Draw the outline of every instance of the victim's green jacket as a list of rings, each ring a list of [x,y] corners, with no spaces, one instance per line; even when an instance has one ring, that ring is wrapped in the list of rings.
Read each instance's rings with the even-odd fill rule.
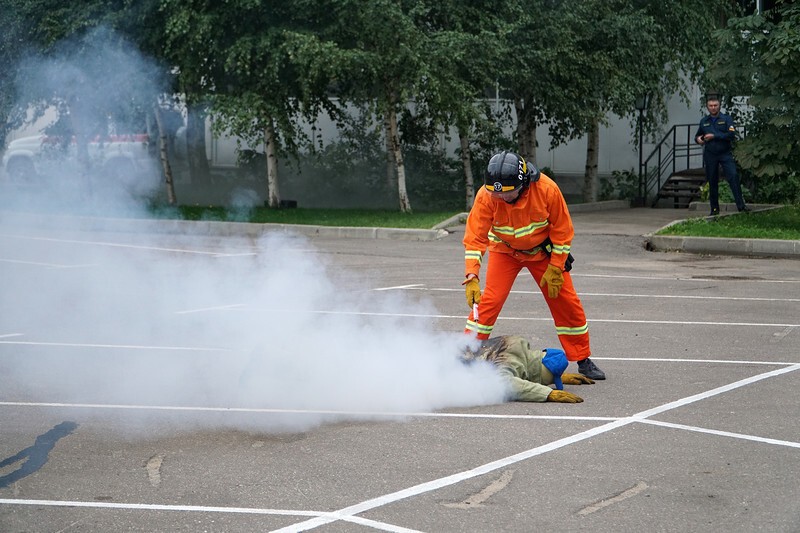
[[[554,389],[546,385],[553,383],[552,375],[541,363],[546,351],[532,348],[528,340],[520,336],[509,335],[496,337],[485,340],[476,354],[468,353],[466,358],[483,360],[493,363],[510,384],[512,395],[509,399],[513,401],[545,402],[548,396]]]

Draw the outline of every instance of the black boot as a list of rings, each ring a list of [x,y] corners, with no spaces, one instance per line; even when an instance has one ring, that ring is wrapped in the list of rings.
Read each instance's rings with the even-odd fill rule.
[[[583,359],[585,360],[578,361],[578,365],[579,373],[591,379],[596,380],[605,380],[606,378],[605,373],[596,366],[593,361],[590,360],[590,358]]]

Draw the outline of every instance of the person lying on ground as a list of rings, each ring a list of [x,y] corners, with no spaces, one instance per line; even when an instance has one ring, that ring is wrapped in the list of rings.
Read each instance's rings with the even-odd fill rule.
[[[466,350],[462,358],[467,363],[480,360],[492,363],[510,384],[508,401],[579,403],[584,401],[580,396],[563,390],[563,384],[577,385],[586,384],[594,384],[593,380],[581,374],[563,373],[569,363],[563,350],[551,348],[540,350],[532,348],[528,340],[521,336],[507,335],[484,340],[476,351]]]

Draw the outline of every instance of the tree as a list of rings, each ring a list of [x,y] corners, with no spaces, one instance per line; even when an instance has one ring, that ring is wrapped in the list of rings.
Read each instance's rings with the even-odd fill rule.
[[[322,38],[335,44],[340,52],[342,71],[337,83],[337,93],[347,101],[364,108],[383,119],[388,155],[396,173],[399,208],[404,213],[412,210],[406,184],[405,165],[400,133],[399,118],[410,100],[415,100],[420,91],[420,84],[429,74],[429,65],[425,64],[427,37],[414,22],[414,11],[425,7],[421,2],[410,0],[377,0],[369,3],[356,0],[329,0],[307,3],[307,13],[314,13],[313,18],[327,23],[319,25]]]
[[[735,155],[739,166],[753,174],[765,200],[779,202],[800,200],[800,61],[800,5],[784,1],[765,13],[730,19],[727,27],[716,33],[719,52],[709,78],[710,86],[720,89],[730,103],[733,96],[745,97],[747,104],[741,121],[747,128],[747,136],[735,147]]]
[[[477,132],[495,129],[495,123],[489,103],[486,99],[486,89],[495,85],[496,65],[503,60],[503,43],[500,36],[510,30],[511,21],[505,20],[503,2],[492,0],[472,0],[467,2],[450,0],[431,3],[425,11],[418,11],[415,23],[426,35],[428,42],[426,49],[429,76],[425,77],[421,85],[418,113],[429,120],[431,133],[443,133],[448,136],[451,128],[455,129],[459,140],[459,153],[465,180],[465,209],[470,210],[474,200],[474,188],[472,146]]]

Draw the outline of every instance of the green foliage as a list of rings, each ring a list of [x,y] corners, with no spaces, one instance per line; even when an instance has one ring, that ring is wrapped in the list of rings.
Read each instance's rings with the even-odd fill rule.
[[[632,200],[636,198],[639,193],[639,180],[638,175],[632,170],[614,170],[610,178],[600,177],[600,190],[598,194],[598,199],[602,201],[605,200]]]
[[[742,110],[739,122],[747,127],[747,137],[737,144],[735,151],[737,162],[743,169],[751,173],[759,197],[775,202],[796,202],[798,198],[796,176],[800,169],[800,70],[796,59],[800,56],[800,5],[789,2],[779,2],[764,14],[730,19],[728,27],[715,34],[719,46],[714,68],[710,74],[711,82],[729,96],[747,96],[747,106]]]
[[[718,188],[718,199],[720,203],[733,203],[735,202],[732,191],[726,179],[720,178]],[[709,185],[706,181],[700,188],[700,199],[705,202],[709,202]],[[746,202],[752,202],[754,199],[752,194],[748,187],[742,183],[741,188],[743,197]]]
[[[664,235],[678,235],[710,237],[800,240],[800,206],[787,206],[782,208],[710,218],[706,217],[690,219],[664,228],[657,233]]]

